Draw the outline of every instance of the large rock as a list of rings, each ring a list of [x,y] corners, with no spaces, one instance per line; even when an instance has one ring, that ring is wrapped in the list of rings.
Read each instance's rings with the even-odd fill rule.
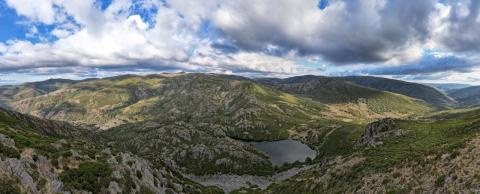
[[[14,140],[13,140],[2,134],[0,134],[0,144],[2,144],[8,147],[15,148],[15,144]]]
[[[389,118],[385,118],[371,123],[367,125],[363,134],[361,138],[356,142],[355,147],[367,146],[371,147],[375,147],[383,144],[383,139],[388,136],[393,135],[397,136],[402,135],[403,135],[403,130],[398,128],[395,123],[393,119]]]

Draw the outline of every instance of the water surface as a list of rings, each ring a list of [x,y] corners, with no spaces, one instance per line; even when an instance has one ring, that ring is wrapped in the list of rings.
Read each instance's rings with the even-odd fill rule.
[[[307,157],[312,158],[312,159],[316,156],[316,152],[312,149],[306,145],[299,141],[295,140],[280,140],[278,141],[264,141],[256,142],[252,141],[244,142],[251,145],[264,152],[269,156],[269,160],[271,161],[273,165],[281,165],[285,163],[292,163],[298,161],[304,162]]]

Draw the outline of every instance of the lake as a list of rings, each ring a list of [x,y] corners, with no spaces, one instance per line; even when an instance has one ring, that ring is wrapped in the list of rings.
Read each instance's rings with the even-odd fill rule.
[[[292,163],[298,161],[304,162],[307,157],[314,159],[316,155],[316,151],[299,141],[295,140],[281,140],[277,141],[262,141],[258,142],[252,141],[244,141],[242,142],[247,143],[266,153],[269,157],[269,159],[273,165],[279,166],[285,163]]]

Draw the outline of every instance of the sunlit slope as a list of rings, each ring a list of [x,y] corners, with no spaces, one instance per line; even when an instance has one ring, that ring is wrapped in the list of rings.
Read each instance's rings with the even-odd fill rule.
[[[419,115],[432,110],[424,101],[398,94],[369,88],[350,83],[341,79],[335,78],[316,76],[299,76],[285,79],[259,79],[259,82],[269,85],[287,93],[307,97],[325,104],[329,105],[330,113],[338,118],[350,118],[350,120],[374,119],[388,116],[393,117],[403,117],[411,115]]]
[[[174,122],[182,121],[192,123],[206,123],[226,126],[230,136],[253,139],[262,139],[262,135],[271,138],[284,138],[288,136],[286,129],[299,124],[306,123],[311,119],[319,116],[324,106],[318,102],[284,93],[241,77],[199,74],[166,74],[164,75],[138,76],[125,76],[80,82],[46,94],[20,100],[16,100],[11,103],[15,110],[45,118],[95,125],[105,129],[123,124],[152,120],[159,122]]]

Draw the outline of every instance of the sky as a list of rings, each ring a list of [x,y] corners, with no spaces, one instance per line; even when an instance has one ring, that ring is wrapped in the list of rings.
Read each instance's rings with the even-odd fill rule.
[[[195,72],[233,74],[251,77],[287,77],[309,74],[331,76],[370,75],[426,83],[457,83],[480,84],[480,0],[424,0],[420,1],[390,0],[0,0],[0,84],[11,84],[55,78],[80,79],[94,77],[105,77],[126,74],[147,74],[167,72]]]

